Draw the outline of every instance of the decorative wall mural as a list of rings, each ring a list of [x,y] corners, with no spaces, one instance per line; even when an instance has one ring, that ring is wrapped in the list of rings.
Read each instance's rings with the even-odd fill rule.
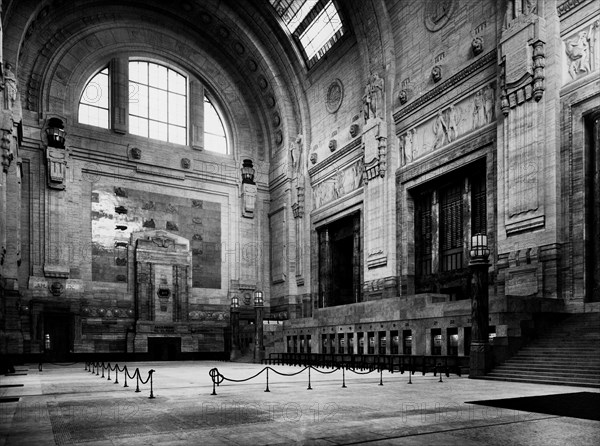
[[[119,187],[97,184],[92,193],[91,215],[92,223],[92,280],[97,281],[118,283],[127,282],[133,278],[128,278],[128,247],[131,233],[149,229],[164,229],[189,239],[192,252],[192,287],[209,288],[221,288],[221,231],[220,204],[202,200],[195,200]]]
[[[424,122],[403,132],[399,136],[399,141],[401,165],[405,165],[429,153],[455,141],[459,138],[495,120],[495,97],[496,91],[495,82],[485,86],[470,96],[438,111],[435,116]]]

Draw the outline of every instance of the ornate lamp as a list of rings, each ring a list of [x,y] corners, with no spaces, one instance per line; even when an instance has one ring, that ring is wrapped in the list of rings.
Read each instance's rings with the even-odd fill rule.
[[[255,307],[263,307],[264,305],[263,293],[262,291],[257,289],[254,293],[254,303]]]
[[[64,148],[65,140],[65,134],[64,125],[62,121],[58,118],[51,118],[48,122],[47,127],[45,131],[47,136],[48,146],[58,148]]]
[[[233,295],[231,299],[231,310],[234,311],[239,311],[239,299],[237,295]]]
[[[470,350],[470,371],[469,376],[473,378],[484,376],[489,370],[491,363],[491,355],[488,336],[489,307],[488,296],[488,271],[489,265],[488,258],[490,254],[490,250],[488,246],[487,236],[483,234],[476,234],[472,236],[469,267],[471,272],[472,326],[471,330],[472,338]]]
[[[243,165],[241,169],[242,175],[242,184],[255,184],[254,180],[255,170],[253,167],[253,163],[252,160],[248,159],[244,159],[243,161]]]
[[[489,257],[490,251],[488,247],[487,235],[477,233],[471,237],[471,245],[470,256],[472,260],[485,260]]]

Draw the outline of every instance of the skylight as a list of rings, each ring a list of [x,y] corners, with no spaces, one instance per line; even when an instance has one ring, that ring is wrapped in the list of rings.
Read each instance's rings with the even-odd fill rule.
[[[290,32],[300,45],[309,67],[322,57],[344,33],[344,28],[339,13],[333,0],[269,0],[271,4]]]

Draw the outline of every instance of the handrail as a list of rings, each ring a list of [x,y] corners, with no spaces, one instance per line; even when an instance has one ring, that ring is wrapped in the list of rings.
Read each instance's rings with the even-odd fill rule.
[[[148,376],[146,380],[142,379],[139,368],[136,368],[132,375],[125,364],[122,368],[117,364],[111,367],[110,361],[108,364],[96,362],[91,362],[87,361],[84,370],[92,373],[96,372],[96,376],[99,376],[100,368],[102,371],[101,377],[104,378],[105,370],[108,370],[107,380],[111,381],[110,372],[115,371],[115,380],[114,384],[118,384],[118,373],[120,372],[124,374],[124,387],[129,387],[127,383],[127,378],[132,379],[136,378],[136,388],[135,392],[140,392],[139,386],[140,382],[144,385],[150,381],[150,394],[149,399],[154,399],[155,397],[153,393],[153,373],[156,371],[152,369],[148,371]]]
[[[380,380],[379,385],[383,385],[382,373],[384,369],[380,368],[371,370],[367,372],[359,372],[349,368],[338,367],[329,371],[320,370],[312,366],[306,366],[300,371],[292,373],[284,373],[276,370],[269,366],[265,367],[257,373],[245,379],[238,379],[228,378],[221,374],[217,368],[212,368],[209,373],[213,383],[213,391],[210,395],[217,395],[216,390],[216,386],[219,386],[223,381],[227,381],[235,383],[239,383],[248,381],[257,377],[266,371],[266,388],[264,392],[270,392],[269,385],[269,370],[281,376],[295,376],[307,370],[308,370],[308,385],[307,390],[312,390],[311,381],[311,369],[322,374],[331,374],[340,370],[342,370],[343,378],[342,388],[346,388],[345,371],[347,370],[360,375],[365,375],[377,371],[380,373]]]

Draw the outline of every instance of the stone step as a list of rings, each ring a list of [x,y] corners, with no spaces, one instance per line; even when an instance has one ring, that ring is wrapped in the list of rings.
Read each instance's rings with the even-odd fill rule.
[[[507,362],[499,366],[494,369],[495,371],[506,370],[523,370],[542,371],[547,370],[552,371],[556,370],[561,371],[565,370],[564,364],[559,364],[549,363],[548,365],[542,364],[527,364],[515,363],[507,361]],[[578,365],[572,369],[587,373],[598,373],[600,377],[600,365],[593,366],[585,365]]]
[[[490,374],[482,378],[484,379],[513,382],[534,383],[542,384],[559,385],[571,386],[580,387],[587,387],[600,388],[600,382],[591,380],[581,382],[565,381],[550,379],[541,379],[527,378],[525,379],[516,377],[512,377],[494,376]]]
[[[536,356],[518,355],[506,361],[507,362],[512,361],[516,361],[522,363],[530,364],[537,363],[552,363],[568,365],[569,364],[578,364],[583,365],[587,364],[600,366],[600,360],[592,358],[586,357],[578,357],[570,358],[554,357],[546,355],[542,356]]]
[[[564,369],[533,368],[529,369],[505,367],[501,368],[495,368],[494,373],[505,375],[532,376],[556,376],[567,377],[592,378],[599,376],[600,381],[600,376],[596,372],[577,369],[566,370]]]

